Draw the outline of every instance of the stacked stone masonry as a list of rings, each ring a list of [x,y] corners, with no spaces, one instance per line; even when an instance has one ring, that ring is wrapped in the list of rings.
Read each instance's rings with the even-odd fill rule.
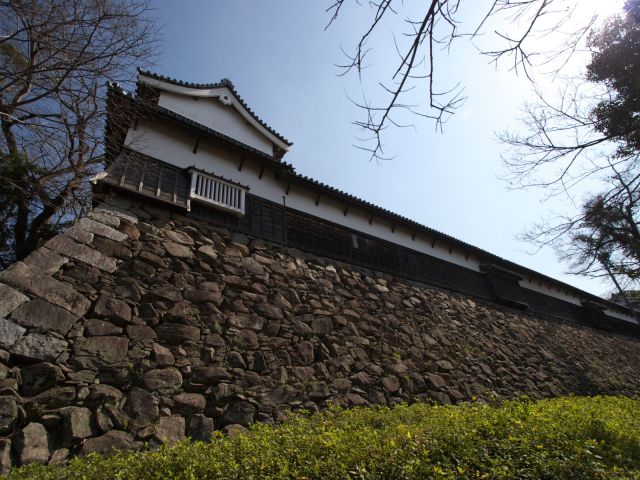
[[[0,471],[35,462],[59,464],[78,454],[146,448],[190,438],[207,442],[215,428],[234,435],[257,421],[278,422],[297,409],[316,411],[332,403],[347,407],[414,402],[454,403],[468,400],[490,401],[526,395],[535,398],[572,394],[637,394],[640,346],[639,340],[578,325],[547,320],[463,296],[419,286],[250,238],[162,208],[117,199],[102,205],[21,262],[0,273]]]

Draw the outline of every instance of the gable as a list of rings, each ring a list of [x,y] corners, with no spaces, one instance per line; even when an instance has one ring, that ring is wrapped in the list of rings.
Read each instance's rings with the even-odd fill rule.
[[[197,84],[184,82],[152,73],[139,70],[138,86],[144,85],[150,87],[158,93],[157,100],[159,106],[176,113],[193,121],[212,129],[246,145],[272,156],[279,152],[279,157],[290,149],[291,143],[278,133],[255,114],[238,94],[230,81],[226,79],[214,84]]]
[[[272,156],[274,143],[248,122],[230,102],[232,97],[231,91],[224,87],[212,93],[216,97],[206,97],[188,96],[172,92],[161,92],[158,105],[168,109],[215,130]]]

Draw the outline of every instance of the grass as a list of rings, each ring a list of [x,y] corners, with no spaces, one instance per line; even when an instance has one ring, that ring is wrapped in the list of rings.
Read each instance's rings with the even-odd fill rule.
[[[75,459],[66,467],[29,466],[12,472],[9,479],[68,480],[116,479],[120,480],[227,479],[577,479],[640,479],[640,401],[622,397],[568,397],[539,401],[522,400],[505,402],[500,405],[464,404],[455,406],[405,405],[393,408],[333,409],[317,415],[297,415],[277,426],[256,425],[249,433],[233,438],[216,435],[211,443],[187,442],[153,451],[116,455],[106,459],[95,455]]]

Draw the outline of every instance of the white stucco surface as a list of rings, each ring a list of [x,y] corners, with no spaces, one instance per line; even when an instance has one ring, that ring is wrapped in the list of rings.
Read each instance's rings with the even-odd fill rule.
[[[273,155],[273,145],[264,135],[251,125],[240,115],[233,105],[225,105],[217,98],[206,97],[188,96],[170,92],[162,92],[159,99],[159,105],[215,130],[269,155]],[[220,90],[219,95],[231,95],[230,91],[225,88]]]
[[[448,261],[479,272],[479,259],[473,257],[465,258],[468,253],[455,249],[449,254],[449,246],[438,242],[432,247],[432,240],[419,233],[412,241],[412,232],[399,224],[392,233],[392,224],[388,221],[375,216],[369,225],[370,214],[358,208],[350,207],[345,217],[343,203],[323,194],[316,206],[316,192],[293,184],[286,196],[286,184],[275,179],[271,171],[265,170],[262,179],[259,179],[260,166],[256,163],[245,161],[242,171],[237,171],[241,159],[239,155],[202,140],[199,144],[197,153],[193,154],[196,138],[194,134],[149,121],[140,121],[137,129],[129,131],[125,144],[138,151],[181,167],[193,166],[245,185],[250,185],[250,193],[281,204],[285,195],[287,206],[335,223]]]

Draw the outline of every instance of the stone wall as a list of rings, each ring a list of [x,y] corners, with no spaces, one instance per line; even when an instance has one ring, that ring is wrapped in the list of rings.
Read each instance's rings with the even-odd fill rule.
[[[2,471],[33,462],[61,463],[73,455],[143,447],[190,438],[207,440],[215,428],[234,434],[256,421],[271,422],[283,419],[288,411],[302,408],[315,411],[329,404],[353,406],[419,401],[450,403],[471,400],[487,401],[524,395],[536,398],[561,395],[605,393],[635,395],[639,388],[640,341],[576,325],[541,319],[469,298],[407,283],[253,239],[159,208],[121,200],[101,206],[26,259],[0,274],[0,464]]]

